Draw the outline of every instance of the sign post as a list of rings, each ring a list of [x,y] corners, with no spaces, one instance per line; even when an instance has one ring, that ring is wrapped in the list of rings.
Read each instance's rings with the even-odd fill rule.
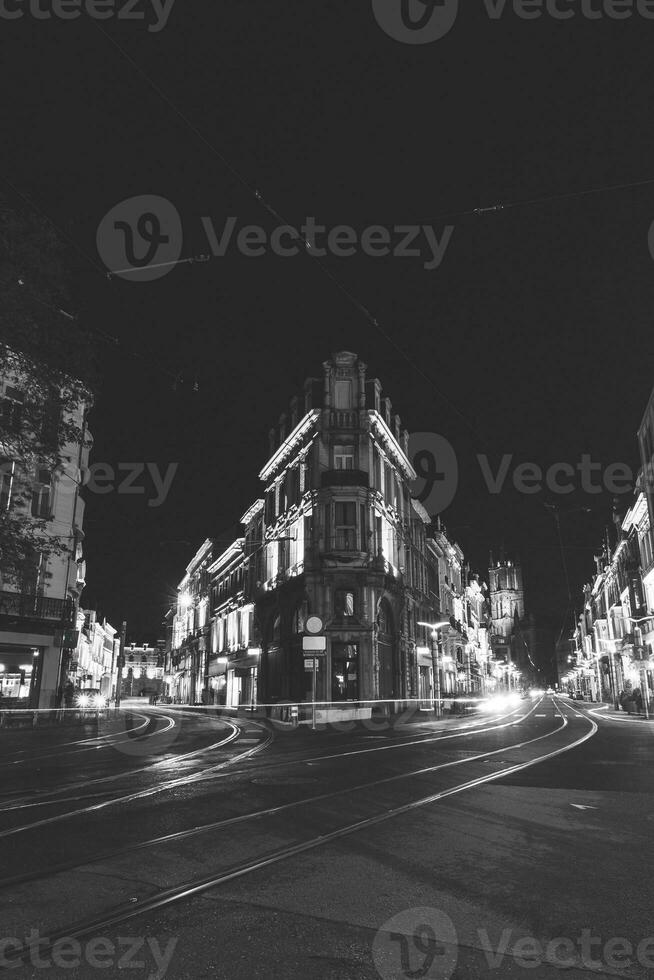
[[[319,616],[309,616],[305,625],[307,632],[312,635],[302,637],[303,654],[312,653],[312,730],[316,731],[316,711],[317,677],[318,655],[324,656],[326,652],[326,637],[320,634],[323,628],[323,623]]]

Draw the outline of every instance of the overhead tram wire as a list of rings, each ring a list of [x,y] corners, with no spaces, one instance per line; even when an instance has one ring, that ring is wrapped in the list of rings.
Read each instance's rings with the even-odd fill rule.
[[[159,86],[106,30],[95,21],[94,25],[161,99],[222,164],[225,168],[247,192],[281,223],[291,226],[266,200],[259,190],[254,187],[228,159],[205,136],[187,117]],[[434,382],[390,335],[366,306],[317,256],[313,255],[313,259],[323,273],[386,341],[459,417],[473,435],[479,439],[479,434],[468,418],[442,391]],[[552,194],[520,201],[501,203],[454,212],[447,212],[434,218],[448,217],[452,218],[484,214],[588,195],[654,184],[654,177],[615,185],[610,185],[557,194]],[[311,252],[310,244],[298,233],[307,253]],[[204,255],[195,260],[204,260]]]

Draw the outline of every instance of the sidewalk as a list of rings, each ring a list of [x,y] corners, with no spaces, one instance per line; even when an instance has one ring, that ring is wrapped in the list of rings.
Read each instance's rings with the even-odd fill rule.
[[[616,709],[612,702],[592,702],[592,708],[596,711],[602,710],[603,717],[615,721],[638,721],[654,723],[654,711],[651,711],[648,719],[643,712],[626,712],[621,708]]]

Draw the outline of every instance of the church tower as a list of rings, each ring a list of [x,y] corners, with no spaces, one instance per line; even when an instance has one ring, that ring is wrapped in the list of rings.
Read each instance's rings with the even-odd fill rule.
[[[493,630],[495,637],[509,639],[515,628],[516,620],[522,620],[525,614],[523,573],[520,563],[505,560],[502,553],[500,562],[494,562],[491,554],[489,573],[489,589]]]

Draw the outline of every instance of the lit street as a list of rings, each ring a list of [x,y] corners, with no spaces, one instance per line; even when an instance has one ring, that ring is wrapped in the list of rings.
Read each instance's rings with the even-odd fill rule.
[[[651,933],[651,811],[654,780],[650,764],[652,729],[643,721],[604,718],[607,711],[544,695],[463,719],[407,718],[393,729],[374,721],[350,731],[278,731],[248,718],[218,720],[202,712],[129,706],[130,722],[95,737],[83,729],[6,733],[0,813],[1,897],[5,936],[25,937],[32,926],[40,931],[42,960],[58,956],[51,975],[94,976],[93,965],[65,969],[65,950],[55,947],[58,936],[83,943],[105,936],[118,948],[125,937],[156,937],[162,955],[174,939],[167,977],[298,978],[400,977],[427,966],[422,976],[441,977],[555,977],[565,965],[569,976],[652,976],[654,943],[637,948]],[[24,950],[13,975],[38,976],[37,950]],[[133,958],[143,977],[157,968],[146,943]],[[436,915],[433,943],[423,940],[420,907]],[[408,969],[401,968],[401,931],[406,933]],[[620,937],[632,944],[632,955],[608,942]],[[523,963],[525,937],[537,942]],[[403,925],[387,924],[403,914]]]

